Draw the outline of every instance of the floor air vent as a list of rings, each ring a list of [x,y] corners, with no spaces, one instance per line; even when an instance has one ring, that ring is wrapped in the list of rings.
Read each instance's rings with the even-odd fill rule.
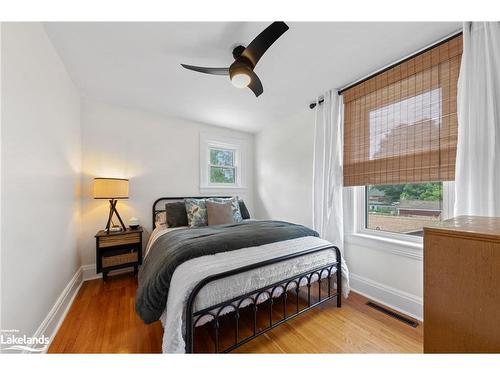
[[[367,302],[366,304],[370,307],[375,309],[398,320],[402,322],[415,328],[419,325],[417,322],[411,319],[405,317],[395,312],[385,308],[372,302]]]

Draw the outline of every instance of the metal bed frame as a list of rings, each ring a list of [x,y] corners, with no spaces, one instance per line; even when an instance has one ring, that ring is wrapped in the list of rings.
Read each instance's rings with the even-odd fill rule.
[[[238,348],[251,340],[323,303],[335,298],[337,307],[341,307],[342,282],[341,255],[339,248],[333,245],[326,245],[289,254],[206,277],[195,286],[188,299],[186,309],[186,353],[193,353],[194,349],[196,324],[204,317],[210,317],[213,328],[214,342],[214,353],[226,353]],[[336,255],[336,261],[252,291],[235,297],[212,306],[196,311],[194,307],[196,297],[203,287],[212,282],[238,274],[321,251],[334,251]],[[234,312],[234,344],[221,350],[219,346],[220,330],[219,320],[223,312]],[[240,340],[240,311],[243,301],[249,301],[253,312],[252,321],[253,325],[252,334]],[[269,302],[268,312],[269,316],[269,324],[263,329],[257,330],[257,315],[259,297],[266,295]],[[164,208],[157,209],[158,204],[163,201],[180,201],[187,198],[198,199],[204,199],[212,197],[162,197],[155,201],[152,208],[153,228],[155,228],[155,220],[158,213],[165,211]],[[275,298],[281,298],[283,307],[283,318],[273,322],[273,304]],[[307,306],[299,308],[299,296],[302,280],[306,280],[307,294]],[[288,315],[287,300],[289,292],[295,293],[295,311]],[[316,302],[311,301],[311,287],[314,282],[318,282],[318,298]],[[328,288],[326,295],[322,295],[322,282],[326,280]],[[273,297],[276,290],[282,290],[280,297]],[[217,196],[217,198],[230,198],[226,196]],[[311,281],[315,275],[317,280]],[[334,276],[334,283],[331,282]]]

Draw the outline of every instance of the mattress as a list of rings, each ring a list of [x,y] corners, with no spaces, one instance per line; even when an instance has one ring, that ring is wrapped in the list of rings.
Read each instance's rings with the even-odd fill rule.
[[[331,245],[328,241],[315,237],[302,237],[295,239],[277,242],[256,247],[251,249],[247,248],[204,256],[189,260],[177,267],[172,277],[166,308],[160,319],[164,328],[162,348],[164,353],[185,353],[184,331],[184,313],[187,300],[191,292],[198,282],[208,276],[262,261],[320,246]],[[316,253],[302,256],[275,264],[266,266],[207,284],[200,292],[195,300],[194,309],[197,311],[257,289],[324,265],[336,261],[335,251],[326,250]],[[183,228],[168,228],[164,226],[158,226],[151,235],[145,253],[146,258],[152,245],[159,237],[168,232]],[[342,258],[343,295],[347,298],[349,291],[349,279],[347,266]],[[209,317],[199,320],[198,325],[203,324],[209,321]]]

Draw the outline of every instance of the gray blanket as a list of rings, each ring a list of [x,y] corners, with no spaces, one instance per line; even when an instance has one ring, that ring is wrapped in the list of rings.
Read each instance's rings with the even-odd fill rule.
[[[319,237],[318,233],[304,226],[278,221],[245,221],[240,223],[178,230],[166,233],[157,239],[151,248],[141,268],[138,278],[139,285],[136,295],[136,311],[145,323],[151,323],[159,319],[166,306],[171,279],[177,266],[193,258],[250,247],[260,246],[266,244],[302,237],[311,236]]]

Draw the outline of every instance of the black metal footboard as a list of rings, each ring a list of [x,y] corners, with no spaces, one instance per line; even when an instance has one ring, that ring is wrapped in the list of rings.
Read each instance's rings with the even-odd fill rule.
[[[195,328],[200,319],[204,317],[210,317],[212,321],[214,340],[214,353],[227,353],[283,323],[329,300],[336,298],[337,307],[341,307],[342,278],[340,249],[333,245],[326,245],[271,259],[242,267],[207,277],[198,283],[189,296],[186,309],[186,353],[194,353]],[[266,286],[238,296],[231,299],[203,309],[198,311],[193,311],[195,299],[202,288],[211,282],[241,273],[325,250],[330,250],[336,252],[336,261]],[[234,344],[219,351],[219,320],[223,312],[227,312],[229,310],[234,312]],[[250,300],[253,311],[253,333],[240,340],[240,310],[243,302]],[[257,314],[259,297],[263,295],[267,296],[269,303],[269,324],[263,329],[257,330]],[[273,297],[277,289],[283,290],[281,294],[283,307],[283,318],[273,322]],[[299,290],[304,279],[306,281],[307,291],[307,303],[305,307],[299,309]],[[287,296],[289,291],[295,292],[296,306],[294,312],[288,314],[287,303]],[[315,274],[318,278],[318,294],[316,302],[311,302],[311,290],[312,280]],[[322,284],[325,280],[329,289],[322,297]],[[335,274],[336,287],[334,290],[331,280]],[[337,271],[332,274],[334,267]]]

